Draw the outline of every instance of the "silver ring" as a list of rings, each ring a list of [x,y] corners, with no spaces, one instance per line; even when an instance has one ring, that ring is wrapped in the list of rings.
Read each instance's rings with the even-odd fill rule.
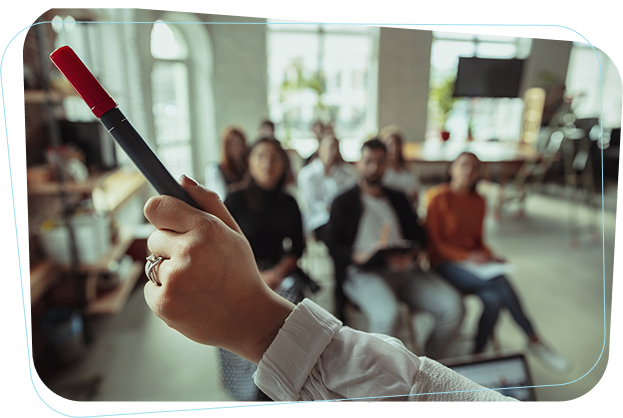
[[[146,258],[147,262],[145,266],[145,272],[149,280],[157,286],[161,286],[161,284],[156,277],[154,268],[164,260],[164,257],[160,256],[156,256],[155,254],[151,254],[150,256]]]

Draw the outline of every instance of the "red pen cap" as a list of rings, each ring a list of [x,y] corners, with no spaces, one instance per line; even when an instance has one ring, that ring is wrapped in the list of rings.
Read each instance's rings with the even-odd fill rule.
[[[86,66],[73,50],[68,46],[62,46],[50,54],[50,58],[55,65],[79,95],[87,104],[95,116],[99,119],[103,114],[112,109],[118,106],[108,94]]]

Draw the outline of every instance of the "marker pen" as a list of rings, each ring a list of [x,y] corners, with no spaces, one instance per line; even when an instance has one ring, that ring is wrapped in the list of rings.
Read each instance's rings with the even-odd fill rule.
[[[142,138],[129,121],[118,108],[116,104],[73,50],[68,46],[62,46],[50,54],[50,59],[89,107],[93,113],[119,144],[141,172],[159,193],[176,197],[196,208],[199,207],[183,188],[171,175],[156,155]]]

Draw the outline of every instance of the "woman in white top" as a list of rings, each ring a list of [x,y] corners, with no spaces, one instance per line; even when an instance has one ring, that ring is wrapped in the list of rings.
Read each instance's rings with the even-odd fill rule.
[[[246,183],[248,176],[248,148],[245,135],[241,128],[232,126],[228,126],[223,131],[222,136],[222,156],[220,162],[209,164],[205,170],[205,183],[207,187],[215,192],[224,201],[228,194],[232,191],[238,190]]]
[[[332,135],[325,135],[320,142],[318,150],[318,157],[299,171],[297,178],[297,184],[302,202],[304,225],[306,232],[313,233],[316,239],[323,241],[324,228],[329,221],[331,205],[335,197],[356,183],[357,179],[357,173],[354,167],[344,161],[339,150],[339,140]]]
[[[259,365],[254,377],[258,387],[274,401],[318,400],[356,398],[422,401],[497,401],[515,400],[477,384],[431,359],[410,353],[397,339],[379,334],[367,334],[344,326],[334,317],[307,299],[296,306],[271,290],[261,277],[250,246],[236,223],[216,194],[204,188],[188,177],[182,176],[181,184],[202,210],[195,209],[178,199],[165,195],[153,197],[145,204],[145,217],[158,229],[148,239],[149,250],[164,259],[149,272],[156,273],[144,288],[147,305],[168,325],[198,343],[220,347]]]
[[[419,194],[421,183],[417,169],[414,164],[405,162],[402,151],[404,140],[401,130],[395,126],[391,125],[384,128],[380,131],[379,137],[385,144],[387,148],[387,167],[383,179],[383,185],[403,192],[407,197],[416,212],[419,204]]]

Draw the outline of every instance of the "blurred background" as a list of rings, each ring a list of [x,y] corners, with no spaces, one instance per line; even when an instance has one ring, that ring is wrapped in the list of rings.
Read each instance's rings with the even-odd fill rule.
[[[538,400],[569,400],[587,393],[599,380],[607,363],[621,119],[621,77],[608,55],[586,43],[371,26],[300,23],[245,17],[128,9],[50,9],[29,30],[24,46],[24,73],[32,318],[32,352],[39,376],[57,394],[73,400],[232,400],[220,383],[216,350],[193,343],[167,327],[150,312],[142,297],[146,240],[152,230],[141,213],[144,202],[155,193],[47,58],[56,47],[70,44],[175,177],[186,174],[204,183],[206,167],[220,160],[222,152],[221,130],[230,125],[240,126],[250,142],[260,135],[259,126],[265,119],[275,123],[274,135],[290,153],[295,171],[319,146],[311,126],[318,121],[333,128],[345,161],[358,161],[362,143],[388,125],[399,125],[405,137],[405,156],[415,162],[423,183],[422,191],[444,180],[450,157],[469,147],[491,157],[487,175],[479,189],[491,205],[486,224],[488,239],[518,267],[512,281],[548,341],[573,360],[573,370],[566,375],[553,374],[531,358],[518,327],[504,314],[496,329],[497,346],[489,348],[484,359],[505,359],[521,353],[523,381],[536,386],[533,395]],[[300,264],[323,288],[311,298],[333,312],[333,270],[325,247],[311,239]],[[480,304],[468,297],[463,339],[456,344],[446,364],[468,364],[469,339],[475,331]],[[496,65],[512,62],[515,70],[498,92],[479,85],[478,72],[501,70]],[[411,318],[420,342],[431,326],[425,314]],[[365,329],[365,320],[355,314],[351,325]]]

